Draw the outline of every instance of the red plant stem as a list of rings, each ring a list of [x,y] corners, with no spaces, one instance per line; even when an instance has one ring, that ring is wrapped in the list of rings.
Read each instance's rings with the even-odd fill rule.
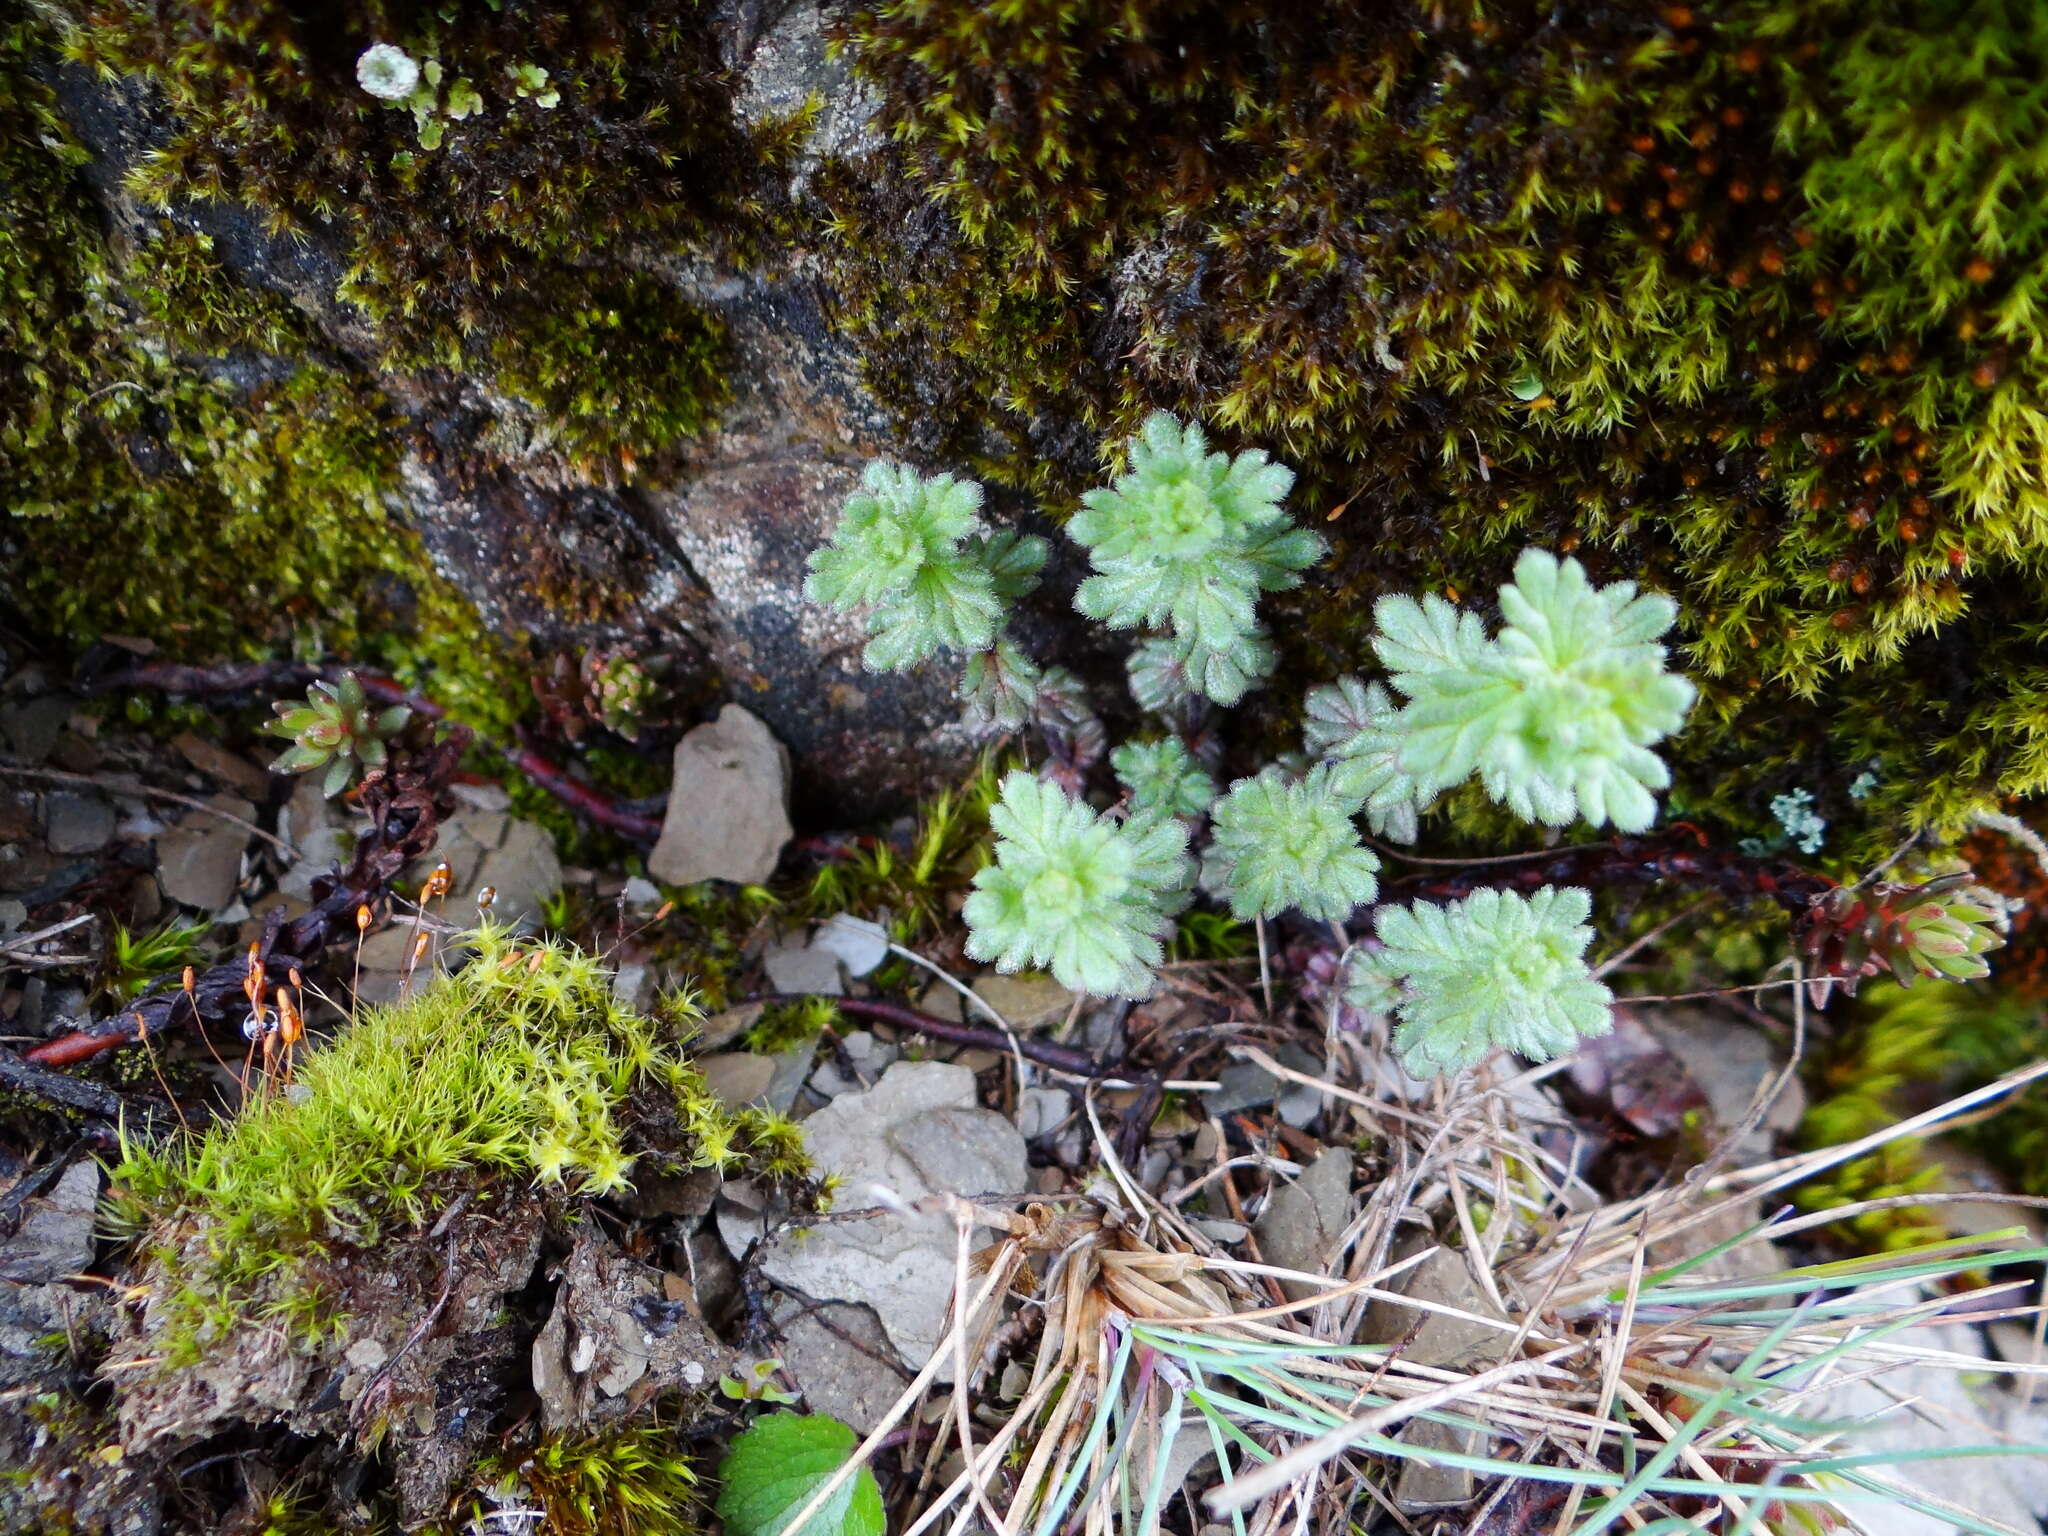
[[[509,761],[537,784],[592,821],[637,842],[650,843],[659,839],[662,821],[625,811],[597,791],[571,778],[558,767],[540,755],[523,728],[519,730],[520,745],[509,756]]]
[[[959,1045],[1015,1052],[1039,1064],[1084,1077],[1105,1076],[1109,1069],[1081,1050],[1020,1035],[1013,1036],[996,1029],[946,1021],[899,1003],[822,994],[776,994],[759,994],[743,1000],[745,1004],[798,1004],[816,997],[833,1004],[842,1014],[883,1023]]]

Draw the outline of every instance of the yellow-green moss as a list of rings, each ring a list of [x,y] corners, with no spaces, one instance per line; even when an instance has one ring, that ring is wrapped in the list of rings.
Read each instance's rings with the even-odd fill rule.
[[[1935,983],[1903,989],[1887,981],[1871,984],[1854,1003],[1831,1009],[1832,1040],[1813,1049],[1807,1077],[1811,1102],[1797,1134],[1803,1147],[1833,1147],[1874,1134],[1956,1092],[1980,1085],[2037,1057],[2041,1026],[2041,1005],[1979,986]],[[1828,1209],[1860,1201],[1928,1192],[1942,1186],[1942,1169],[1919,1138],[1890,1142],[1876,1152],[1843,1164],[1798,1190],[1796,1199],[1804,1209]],[[2041,1157],[2048,1147],[2048,1108],[2037,1093],[2008,1101],[1974,1139],[1977,1150],[2026,1192],[2042,1193]],[[1939,1215],[1922,1206],[1859,1214],[1844,1224],[1861,1246],[1899,1249],[1945,1234]]]
[[[453,1196],[538,1183],[564,1193],[613,1193],[627,1186],[640,1158],[793,1178],[805,1172],[800,1132],[762,1111],[728,1109],[680,1054],[688,1027],[675,1009],[660,1023],[623,1010],[613,997],[609,975],[594,959],[555,943],[523,943],[499,929],[473,935],[474,958],[462,970],[392,1007],[366,1009],[350,1028],[301,1062],[294,1091],[261,1097],[232,1121],[159,1148],[130,1143],[112,1174],[110,1219],[145,1243],[165,1273],[173,1317],[167,1348],[174,1359],[191,1357],[249,1313],[283,1317],[296,1327],[315,1330],[338,1315],[318,1278],[336,1250],[361,1251],[422,1231]],[[646,1146],[645,1132],[656,1125],[680,1127],[682,1145]]]
[[[557,449],[567,457],[595,471],[632,470],[635,463],[711,426],[728,393],[723,374],[727,336],[723,320],[682,298],[667,284],[640,274],[589,280],[580,292],[565,282],[554,303],[531,310],[493,347],[498,384],[538,408]]]
[[[694,1466],[673,1425],[650,1423],[599,1436],[549,1435],[525,1449],[496,1453],[479,1470],[483,1479],[512,1502],[544,1511],[544,1529],[559,1536],[690,1536],[702,1528],[704,1510]],[[469,1523],[436,1528],[450,1536],[488,1522],[495,1502],[483,1497],[470,1502]]]

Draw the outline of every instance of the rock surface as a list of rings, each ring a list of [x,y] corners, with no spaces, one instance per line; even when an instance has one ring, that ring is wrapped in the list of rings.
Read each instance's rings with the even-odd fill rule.
[[[208,913],[219,911],[233,899],[240,876],[243,854],[251,836],[244,827],[215,815],[193,810],[157,839],[159,880],[166,898]],[[254,814],[254,806],[237,795],[223,793],[208,800],[209,807],[247,821]]]
[[[663,1393],[702,1390],[728,1370],[734,1353],[712,1337],[695,1314],[685,1280],[628,1257],[603,1238],[585,1233],[563,1264],[552,1313],[532,1346],[532,1373],[544,1423],[551,1429],[588,1428],[622,1420]]]
[[[1353,1168],[1352,1154],[1341,1147],[1323,1152],[1296,1180],[1278,1185],[1254,1228],[1265,1260],[1274,1265],[1313,1274],[1333,1273],[1337,1243],[1355,1212],[1350,1190]],[[1281,1281],[1291,1300],[1300,1300],[1319,1293],[1319,1288],[1299,1282]]]
[[[769,879],[793,830],[788,813],[789,755],[760,717],[737,705],[726,705],[714,721],[690,730],[676,746],[670,797],[659,840],[648,860],[649,871],[664,883],[686,885],[711,878],[756,885]]]
[[[763,1273],[811,1297],[872,1306],[902,1364],[920,1368],[941,1339],[954,1280],[956,1239],[953,1220],[944,1214],[902,1213],[900,1207],[933,1194],[977,1194],[1021,1190],[1027,1173],[1023,1139],[1009,1120],[977,1105],[973,1073],[952,1064],[898,1062],[872,1090],[842,1095],[805,1122],[806,1142],[819,1169],[844,1179],[838,1208],[850,1211],[881,1203],[894,1207],[870,1217],[821,1224],[802,1234],[777,1236],[763,1260]],[[735,1253],[743,1253],[761,1228],[721,1209],[721,1230]]]

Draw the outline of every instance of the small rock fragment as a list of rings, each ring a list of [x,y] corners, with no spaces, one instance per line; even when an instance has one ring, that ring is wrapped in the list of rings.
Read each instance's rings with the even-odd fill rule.
[[[1021,1031],[1035,1030],[1063,1022],[1073,1007],[1077,994],[1062,986],[1049,975],[1026,973],[1011,975],[996,973],[981,976],[974,983],[974,989],[983,1001],[1013,1027]],[[969,1016],[985,1022],[987,1016],[971,1003],[965,1003]]]
[[[490,915],[495,922],[516,925],[539,920],[545,903],[562,887],[562,865],[550,835],[536,823],[508,819],[499,828],[499,840],[484,855],[472,885],[463,894],[472,899],[487,885],[496,892]]]
[[[788,754],[763,722],[739,705],[726,705],[714,721],[690,730],[676,746],[670,797],[660,837],[647,863],[650,875],[667,884],[686,885],[711,878],[756,885],[770,878],[793,831],[787,812]]]
[[[244,827],[216,815],[192,811],[157,839],[159,881],[167,898],[210,914],[223,908],[234,898],[250,833]],[[212,809],[247,821],[255,807],[237,795],[223,793],[206,802]]]
[[[704,1057],[697,1064],[705,1076],[711,1092],[733,1109],[762,1101],[775,1074],[776,1062],[774,1058],[747,1052],[726,1052]]]
[[[820,1094],[829,1097],[870,1088],[899,1056],[896,1047],[880,1040],[869,1031],[854,1031],[840,1038],[838,1051],[827,1057],[814,1074],[812,1084]],[[854,1075],[850,1077],[839,1068],[837,1057],[842,1052]]]
[[[77,701],[63,694],[53,694],[16,704],[0,705],[0,733],[13,757],[23,764],[36,767],[49,759]]]
[[[780,1297],[774,1312],[783,1337],[780,1347],[782,1362],[803,1393],[808,1410],[841,1420],[862,1435],[877,1427],[906,1383],[908,1375],[893,1364],[893,1350],[878,1318],[870,1307],[833,1302],[815,1308]]]
[[[318,775],[300,775],[287,805],[279,812],[279,834],[299,851],[299,858],[279,876],[279,890],[298,900],[310,902],[314,880],[350,858],[355,840],[331,801],[322,793]]]
[[[805,1122],[806,1142],[820,1172],[839,1174],[845,1181],[841,1207],[850,1211],[882,1199],[909,1203],[935,1193],[975,1194],[1022,1189],[1027,1173],[1024,1142],[1009,1119],[978,1106],[973,1074],[962,1066],[933,1062],[898,1062],[871,1091],[841,1095]],[[763,1272],[814,1297],[871,1305],[903,1363],[921,1367],[941,1340],[954,1277],[954,1223],[942,1214],[906,1216],[887,1210],[867,1220],[839,1222],[775,1238],[763,1262]],[[735,1252],[742,1252],[762,1230],[760,1217],[721,1204],[719,1229]]]
[[[21,1225],[0,1249],[0,1279],[23,1284],[49,1284],[88,1268],[93,1259],[93,1230],[100,1183],[99,1167],[88,1157],[70,1164],[46,1192],[27,1201]]]
[[[811,947],[785,945],[770,949],[763,955],[763,967],[770,985],[778,993],[818,993],[835,996],[843,994],[839,957],[830,951]]]
[[[267,770],[190,730],[173,737],[171,746],[196,769],[222,784],[258,802],[268,801],[275,780]],[[317,776],[301,775],[302,779],[317,786]]]
[[[1336,1245],[1356,1213],[1350,1191],[1353,1168],[1352,1153],[1342,1148],[1333,1148],[1321,1154],[1298,1179],[1278,1187],[1253,1228],[1269,1264],[1320,1276],[1330,1274],[1336,1255]],[[1280,1285],[1293,1301],[1319,1294],[1317,1287],[1300,1282],[1283,1280]]]
[[[1210,1116],[1220,1118],[1239,1111],[1271,1104],[1280,1086],[1279,1080],[1265,1069],[1252,1062],[1237,1062],[1225,1068],[1218,1074],[1219,1088],[1205,1094],[1205,1106]]]
[[[890,940],[887,930],[878,923],[841,912],[819,925],[811,941],[811,949],[834,955],[845,967],[848,975],[856,978],[866,976],[888,957]]]
[[[104,847],[114,836],[117,818],[113,805],[95,795],[57,790],[45,796],[46,844],[53,854],[68,855],[92,853]]]

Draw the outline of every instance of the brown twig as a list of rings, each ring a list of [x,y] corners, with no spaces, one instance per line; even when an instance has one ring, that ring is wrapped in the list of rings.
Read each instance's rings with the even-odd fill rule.
[[[991,1049],[1007,1054],[1014,1050],[1034,1062],[1082,1077],[1108,1076],[1109,1069],[1082,1050],[1021,1036],[1013,1037],[999,1030],[943,1020],[908,1006],[879,1000],[806,993],[755,995],[743,1000],[744,1004],[799,1004],[817,997],[834,1005],[840,1012],[853,1017],[880,1022],[959,1045]]]

